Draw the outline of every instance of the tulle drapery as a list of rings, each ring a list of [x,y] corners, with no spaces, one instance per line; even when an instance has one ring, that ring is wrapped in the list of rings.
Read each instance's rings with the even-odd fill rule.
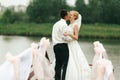
[[[50,43],[49,44],[49,39],[46,39],[44,36],[40,41],[39,43],[32,43],[30,48],[27,49],[23,51],[23,52],[16,56],[12,56],[12,54],[10,53],[6,54],[6,61],[1,65],[0,66],[0,80],[27,80],[29,76],[31,69],[31,65],[33,66],[33,70],[35,78],[35,79],[42,80],[53,80],[55,72],[54,74],[54,64],[51,64],[47,59],[45,56],[47,47],[48,47]]]

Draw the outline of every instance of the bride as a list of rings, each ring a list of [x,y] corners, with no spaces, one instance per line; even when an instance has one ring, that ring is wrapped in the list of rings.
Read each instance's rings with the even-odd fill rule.
[[[91,69],[90,68],[85,56],[84,55],[83,51],[81,49],[79,44],[77,40],[78,40],[78,34],[81,24],[81,15],[76,11],[70,11],[70,24],[65,30],[65,31],[64,35],[67,36],[66,40],[69,41],[68,45],[69,49],[69,59],[66,75],[66,80],[90,80]]]

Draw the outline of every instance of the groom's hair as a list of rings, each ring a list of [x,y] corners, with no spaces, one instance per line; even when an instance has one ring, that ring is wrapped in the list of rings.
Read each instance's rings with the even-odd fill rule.
[[[67,10],[63,9],[62,9],[60,13],[61,18],[65,19],[63,18],[68,14]]]

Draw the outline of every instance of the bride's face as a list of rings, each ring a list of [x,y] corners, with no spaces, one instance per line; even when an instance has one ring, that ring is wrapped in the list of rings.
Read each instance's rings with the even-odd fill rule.
[[[74,21],[75,19],[75,17],[73,13],[70,13],[70,21]]]

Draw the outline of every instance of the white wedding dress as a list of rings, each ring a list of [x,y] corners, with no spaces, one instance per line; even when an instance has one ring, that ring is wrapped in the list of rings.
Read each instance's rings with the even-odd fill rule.
[[[91,72],[91,70],[88,63],[86,58],[82,50],[81,49],[79,44],[77,40],[70,40],[68,44],[69,50],[69,58],[67,70],[66,75],[66,79],[64,80],[90,80]],[[67,32],[72,33],[73,33],[73,29],[76,24],[79,25],[79,29],[80,29],[81,21],[81,15],[80,14],[78,20],[77,20],[72,24],[70,24],[68,28],[66,30]]]

